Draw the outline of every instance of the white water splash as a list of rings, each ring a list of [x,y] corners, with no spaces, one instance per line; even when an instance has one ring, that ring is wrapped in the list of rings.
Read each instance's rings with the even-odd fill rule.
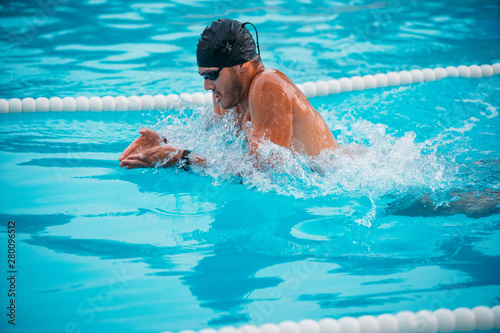
[[[276,166],[267,169],[255,167],[255,159],[247,152],[245,135],[240,130],[235,117],[230,114],[215,122],[210,107],[193,110],[186,110],[166,117],[155,127],[166,137],[172,145],[190,149],[207,158],[207,167],[200,171],[213,178],[214,183],[234,181],[261,192],[272,192],[282,195],[298,198],[309,198],[331,196],[338,197],[351,194],[366,194],[376,202],[380,198],[389,196],[397,198],[416,188],[432,192],[445,188],[452,188],[457,170],[456,165],[439,156],[436,152],[440,139],[418,142],[415,133],[407,132],[401,137],[395,137],[386,133],[387,126],[363,120],[354,120],[350,117],[343,119],[336,119],[336,129],[344,129],[341,141],[353,142],[334,151],[324,150],[319,156],[313,157],[295,154],[289,150],[269,142],[263,142],[259,149],[259,153],[263,160],[268,160]]]
[[[499,115],[498,108],[488,103],[481,100],[475,100],[465,99],[467,100],[463,100],[463,102],[470,103],[480,104],[481,105],[486,106],[486,110],[490,112],[490,114],[488,114],[482,111],[480,111],[480,114],[490,119],[497,117]]]

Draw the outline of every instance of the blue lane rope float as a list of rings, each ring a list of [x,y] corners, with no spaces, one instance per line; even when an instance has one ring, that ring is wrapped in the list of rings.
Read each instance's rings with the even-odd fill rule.
[[[337,320],[328,318],[318,321],[306,319],[299,322],[285,321],[278,324],[264,324],[258,327],[251,325],[246,325],[238,328],[228,326],[217,330],[208,328],[197,331],[183,330],[178,333],[410,333],[467,332],[478,330],[485,330],[500,329],[500,306],[491,307],[478,306],[471,309],[463,307],[452,310],[444,308],[435,311],[423,310],[416,313],[405,311],[400,312],[395,315],[387,314],[376,316],[367,315],[356,318],[352,317],[344,317]]]
[[[74,112],[89,111],[93,112],[110,111],[148,111],[153,110],[176,109],[190,103],[197,106],[213,105],[212,92],[205,93],[198,92],[191,94],[187,93],[163,95],[122,96],[87,97],[83,96],[75,97],[51,97],[25,98],[0,99],[0,113],[41,112]],[[420,70],[416,69],[409,71],[392,72],[361,76],[347,77],[327,81],[307,82],[296,85],[308,98],[323,96],[344,92],[357,91],[368,89],[405,85],[415,83],[435,81],[450,77],[472,78],[489,77],[500,73],[500,62],[492,65],[450,66],[444,68],[440,67],[431,69],[427,68]]]

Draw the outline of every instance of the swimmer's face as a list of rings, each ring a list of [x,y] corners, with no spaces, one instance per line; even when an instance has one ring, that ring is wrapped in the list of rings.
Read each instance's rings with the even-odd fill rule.
[[[221,69],[216,79],[212,80],[208,78],[216,73],[209,74],[212,72],[217,72],[220,68],[212,67],[199,67],[199,71],[200,75],[204,76],[204,86],[205,90],[212,90],[215,102],[220,103],[223,108],[228,109],[233,108],[240,103],[243,95],[243,86],[237,71],[232,67]]]

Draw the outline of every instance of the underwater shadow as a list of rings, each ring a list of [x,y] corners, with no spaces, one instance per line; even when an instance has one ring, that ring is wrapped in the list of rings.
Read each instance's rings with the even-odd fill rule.
[[[30,214],[0,214],[0,219],[3,221],[16,221],[16,232],[21,233],[25,233],[33,235],[37,234],[43,231],[48,227],[62,225],[70,223],[75,216],[63,214],[46,214],[42,215]]]

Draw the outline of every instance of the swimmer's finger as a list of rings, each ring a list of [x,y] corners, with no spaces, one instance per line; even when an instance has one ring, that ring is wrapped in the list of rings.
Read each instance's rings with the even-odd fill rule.
[[[135,150],[138,148],[138,145],[136,141],[134,140],[122,153],[118,159],[121,161],[128,156]]]
[[[120,162],[125,163],[136,162],[141,161],[140,156],[139,154],[131,154],[127,156]]]
[[[143,137],[149,140],[153,140],[158,142],[159,143],[163,141],[160,135],[156,132],[155,131],[148,128],[141,128],[141,130],[139,132]]]
[[[175,157],[176,153],[174,152],[169,151],[165,152],[165,151],[160,150],[150,156],[147,160],[150,163],[154,165],[166,167],[171,166],[176,161]]]
[[[164,152],[160,151],[156,151],[147,156],[147,158],[143,158],[141,154],[141,160],[145,162],[149,163],[153,165],[163,165],[168,159]]]
[[[136,150],[140,148],[140,144],[139,143],[141,138],[143,138],[149,135],[153,131],[147,128],[141,128],[139,132],[141,136],[135,139],[122,153],[118,159],[119,160],[121,161]]]
[[[147,135],[151,130],[147,128],[143,127],[145,128],[141,128],[139,131],[140,134],[143,135]]]
[[[121,161],[120,166],[127,168],[127,169],[132,168],[141,168],[152,167],[151,163],[146,162],[138,159],[130,158],[128,158]]]
[[[144,161],[147,161],[153,164],[157,164],[159,163],[164,164],[169,162],[178,152],[177,150],[172,151],[168,149],[168,147],[164,148],[156,147],[147,150],[141,154],[140,155],[140,159]]]
[[[141,154],[139,156],[140,159],[144,161],[148,160],[151,155],[158,153],[158,148],[156,147],[154,148],[148,149]]]
[[[138,153],[134,154],[131,154],[126,157],[122,162],[142,162],[144,161],[140,158],[140,154],[136,154]]]

